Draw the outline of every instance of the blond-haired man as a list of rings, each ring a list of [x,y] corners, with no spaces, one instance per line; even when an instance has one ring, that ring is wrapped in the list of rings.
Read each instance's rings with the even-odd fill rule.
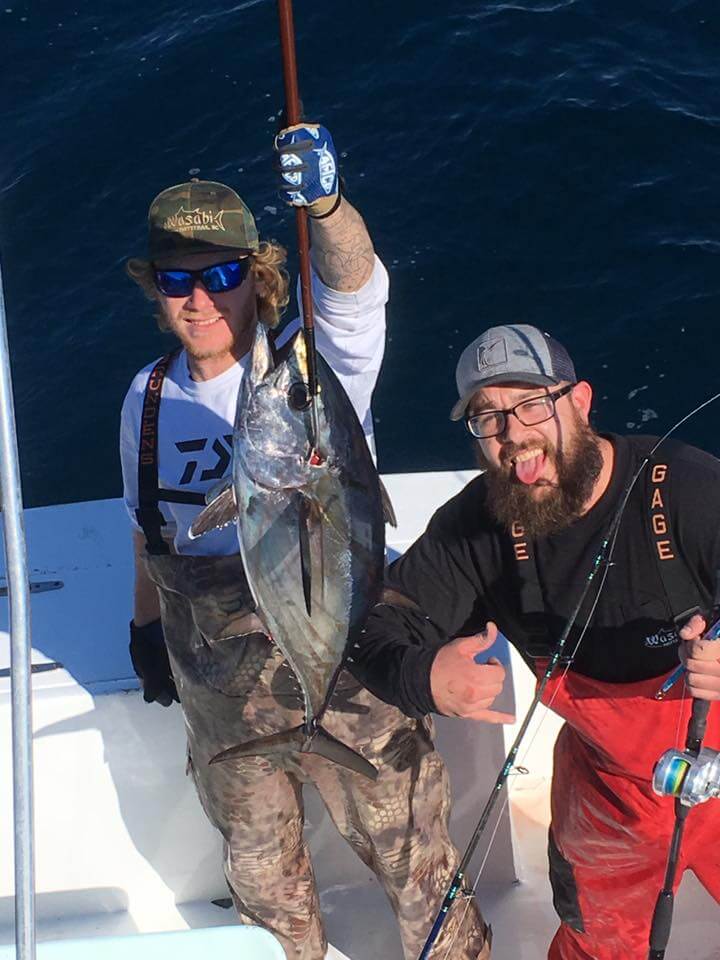
[[[297,722],[302,703],[294,676],[262,631],[241,633],[236,625],[253,610],[233,526],[192,541],[187,533],[208,492],[229,470],[236,400],[256,322],[274,327],[289,298],[284,250],[276,244],[260,241],[251,211],[231,188],[214,182],[194,181],[164,190],[150,206],[148,257],[128,263],[129,272],[157,304],[161,325],[177,337],[181,349],[143,368],[132,383],[122,411],[121,448],[126,504],[135,529],[136,581],[130,651],[147,699],[169,705],[178,696],[185,715],[191,768],[203,808],[225,839],[225,874],[241,919],[267,927],[279,938],[290,960],[323,960],[327,947],[310,860],[303,839],[302,782],[314,782],[342,836],[375,872],[396,911],[407,960],[419,953],[428,919],[433,913],[457,859],[447,834],[448,794],[444,765],[431,746],[428,726],[377,700],[344,672],[324,722],[331,733],[363,754],[380,771],[376,784],[308,755],[289,770],[258,756],[210,766],[208,760],[226,745],[279,731]],[[359,213],[339,194],[333,141],[324,127],[306,126],[281,133],[276,144],[290,202],[306,204],[311,221],[313,289],[317,345],[345,387],[372,447],[371,396],[383,357],[388,279]],[[471,909],[461,927],[449,931],[463,960],[489,956],[482,918]],[[296,318],[275,339],[279,347],[300,327]]]

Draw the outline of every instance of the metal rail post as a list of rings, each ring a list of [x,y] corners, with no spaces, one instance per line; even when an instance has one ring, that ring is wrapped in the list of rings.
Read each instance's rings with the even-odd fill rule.
[[[11,374],[1,267],[0,268],[0,487],[9,602],[12,708],[14,847],[15,867],[15,935],[17,960],[35,960],[33,805],[31,692],[31,649],[29,584]]]

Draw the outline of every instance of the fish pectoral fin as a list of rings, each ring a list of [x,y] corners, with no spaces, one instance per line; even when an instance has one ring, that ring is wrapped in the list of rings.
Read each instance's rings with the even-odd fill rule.
[[[380,485],[381,500],[385,522],[389,524],[394,528],[397,528],[398,523],[394,508],[388,491],[380,477],[378,477],[379,487]]]
[[[189,531],[189,539],[195,539],[212,530],[224,528],[236,520],[238,512],[233,488],[231,484],[214,498],[200,513],[193,522]]]
[[[308,616],[312,617],[312,562],[310,538],[310,527],[313,503],[303,495],[298,513],[298,526],[300,565],[301,578],[306,609]]]
[[[378,775],[376,768],[357,752],[330,734],[322,726],[317,726],[310,737],[304,724],[292,729],[247,742],[228,749],[214,756],[209,762],[213,764],[228,760],[254,756],[266,756],[275,757],[281,762],[284,757],[296,757],[303,754],[314,754],[374,781]]]

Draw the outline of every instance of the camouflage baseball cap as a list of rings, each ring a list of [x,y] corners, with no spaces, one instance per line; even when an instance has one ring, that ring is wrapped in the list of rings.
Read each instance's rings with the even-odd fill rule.
[[[198,253],[227,252],[231,250],[257,251],[259,245],[257,229],[252,213],[235,191],[223,184],[211,181],[194,180],[165,189],[153,201],[148,212],[148,257],[153,261],[178,255]]]

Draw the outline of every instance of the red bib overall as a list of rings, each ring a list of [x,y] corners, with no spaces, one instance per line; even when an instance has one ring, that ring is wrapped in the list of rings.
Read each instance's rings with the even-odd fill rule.
[[[665,677],[625,684],[609,684],[569,672],[552,679],[542,700],[566,721],[555,744],[550,843],[550,868],[555,905],[562,922],[549,951],[549,960],[646,960],[653,909],[663,881],[674,818],[674,800],[655,796],[651,784],[654,765],[666,749],[684,745],[692,702],[679,682],[664,702],[653,698]],[[711,800],[692,809],[686,823],[677,875],[678,885],[685,869],[691,869],[713,897],[720,902],[720,803]],[[704,745],[720,750],[720,705],[711,706]]]

